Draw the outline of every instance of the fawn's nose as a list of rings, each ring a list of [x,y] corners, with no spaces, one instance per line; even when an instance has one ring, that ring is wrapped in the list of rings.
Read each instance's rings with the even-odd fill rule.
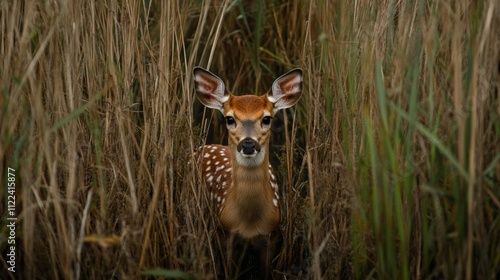
[[[238,151],[239,152],[246,155],[252,155],[257,153],[260,152],[261,148],[259,143],[253,139],[249,137],[247,137],[240,141],[237,147]]]

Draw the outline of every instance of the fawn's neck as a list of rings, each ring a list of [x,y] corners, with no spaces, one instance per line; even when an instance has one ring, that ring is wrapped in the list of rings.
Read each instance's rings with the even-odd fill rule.
[[[251,213],[265,210],[270,203],[272,203],[273,194],[270,183],[269,164],[269,160],[267,150],[267,146],[263,162],[259,165],[255,167],[246,167],[239,165],[235,159],[235,151],[232,152],[233,161],[233,174],[232,172],[233,188],[231,194],[240,207],[240,211],[244,213]]]
[[[277,200],[274,196],[274,192],[271,183],[269,163],[267,152],[262,163],[254,167],[248,167],[242,166],[237,162],[235,157],[236,149],[232,149],[231,153],[232,161],[232,187],[228,190],[226,204],[221,214],[221,221],[224,227],[243,236],[245,238],[251,238],[259,235],[268,234],[277,227],[280,218],[279,209],[272,200]]]

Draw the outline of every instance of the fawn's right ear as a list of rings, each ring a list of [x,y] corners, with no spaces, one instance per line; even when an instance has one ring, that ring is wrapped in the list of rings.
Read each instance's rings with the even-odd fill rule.
[[[195,67],[193,70],[193,75],[195,84],[195,88],[197,97],[200,101],[204,105],[209,108],[217,109],[223,113],[223,105],[229,98],[229,94],[225,94],[225,86],[222,80],[218,77],[212,73],[200,67]]]

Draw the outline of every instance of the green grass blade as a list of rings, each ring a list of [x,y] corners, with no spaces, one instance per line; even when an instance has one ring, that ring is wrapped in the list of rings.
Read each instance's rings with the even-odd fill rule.
[[[86,103],[82,105],[72,112],[63,118],[55,122],[55,124],[51,127],[50,132],[52,133],[56,131],[64,125],[69,122],[76,118],[86,111],[92,104],[102,96],[102,90],[95,95]]]
[[[386,106],[387,100],[384,83],[383,81],[382,70],[382,66],[380,62],[377,62],[376,65],[375,71],[376,85],[377,93],[379,108],[383,124],[385,129],[387,130],[388,126],[387,108]]]
[[[158,269],[153,269],[147,270],[142,272],[142,275],[163,276],[161,277],[176,279],[196,279],[198,278],[189,273],[184,272],[177,270],[172,270],[164,269],[156,268]]]
[[[461,166],[458,160],[454,155],[452,151],[447,148],[438,138],[436,135],[435,135],[428,129],[425,126],[411,118],[407,113],[400,109],[397,105],[392,102],[389,102],[389,105],[401,116],[405,119],[412,125],[413,125],[433,144],[445,155],[450,162],[457,170],[462,177],[468,182],[469,177],[467,172],[463,166]]]

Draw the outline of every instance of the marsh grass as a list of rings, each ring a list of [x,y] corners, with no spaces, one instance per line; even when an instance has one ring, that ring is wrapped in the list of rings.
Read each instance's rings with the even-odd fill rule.
[[[275,272],[282,277],[316,278],[366,278],[419,279],[423,278],[492,279],[500,276],[500,107],[499,92],[500,6],[494,1],[196,1],[1,1],[0,6],[0,81],[0,174],[4,183],[8,166],[16,169],[17,263],[16,274],[6,271],[7,228],[1,227],[2,279],[135,279],[139,277],[218,278],[227,271],[220,241],[215,236],[217,227],[195,165],[188,158],[194,148],[204,143],[225,143],[227,135],[220,114],[205,109],[194,99],[191,71],[195,65],[206,67],[224,79],[228,90],[237,93],[264,93],[277,76],[297,66],[305,70],[303,96],[299,104],[276,117],[271,144],[271,159],[278,173],[281,191],[283,244]],[[2,184],[2,221],[6,221],[7,186]]]

